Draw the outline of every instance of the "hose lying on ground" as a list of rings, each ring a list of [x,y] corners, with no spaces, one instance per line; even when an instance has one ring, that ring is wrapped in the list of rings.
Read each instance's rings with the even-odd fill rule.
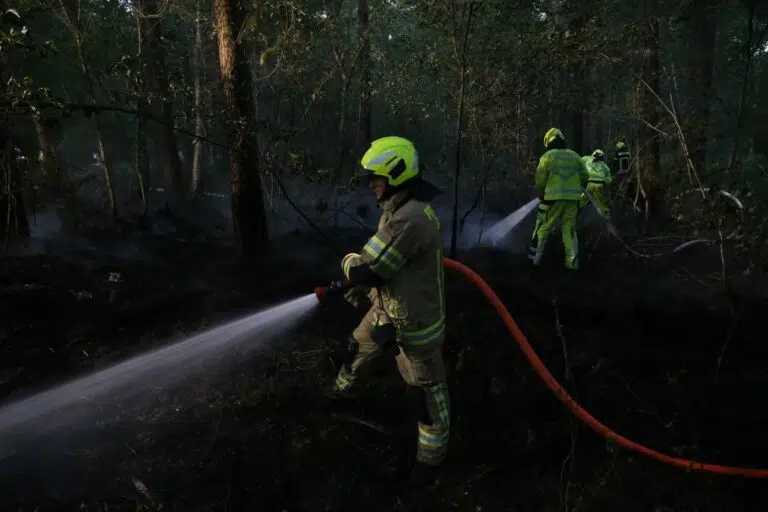
[[[577,403],[553,376],[535,352],[525,336],[516,323],[509,312],[491,287],[475,272],[464,264],[448,258],[444,258],[444,266],[457,271],[470,281],[483,293],[507,328],[532,366],[547,386],[566,407],[579,419],[585,424],[608,440],[627,449],[673,466],[689,470],[724,475],[738,476],[750,478],[768,479],[768,469],[755,469],[708,464],[671,456],[659,452],[639,444],[615,432],[599,421]]]
[[[756,469],[703,463],[687,459],[670,456],[639,444],[615,432],[594,417],[574,400],[554,377],[538,356],[503,303],[484,279],[466,265],[449,258],[443,258],[445,267],[458,271],[481,291],[499,316],[531,365],[547,386],[555,395],[578,419],[607,440],[629,450],[675,467],[707,473],[761,479],[768,479],[768,469]],[[336,252],[341,254],[327,235],[306,216],[290,198],[282,185],[281,190],[292,207],[320,234],[322,239]]]

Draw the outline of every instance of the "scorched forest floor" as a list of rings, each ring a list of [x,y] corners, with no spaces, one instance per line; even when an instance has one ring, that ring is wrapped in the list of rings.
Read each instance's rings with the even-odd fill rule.
[[[366,408],[349,417],[321,406],[323,392],[332,381],[340,350],[361,313],[342,303],[324,306],[288,336],[224,373],[198,376],[182,388],[152,392],[141,414],[127,413],[112,429],[88,428],[84,435],[61,443],[52,438],[0,461],[0,510],[149,510],[210,511],[431,510],[731,511],[760,510],[768,505],[768,486],[762,481],[686,472],[617,448],[575,420],[542,383],[480,293],[458,275],[449,275],[449,337],[446,347],[454,405],[451,452],[437,488],[415,493],[400,485],[415,450],[414,424],[403,402],[402,384],[392,365],[384,364],[368,390]],[[622,255],[621,249],[605,242],[591,251],[578,275],[562,269],[555,239],[547,268],[533,270],[524,260],[501,253],[473,251],[459,255],[495,288],[543,360],[588,411],[623,435],[667,453],[715,463],[768,467],[765,400],[768,378],[763,322],[766,300],[738,291],[728,303],[718,279],[717,259],[703,249],[687,260],[644,261]],[[246,267],[236,264],[232,248],[210,243],[151,240],[141,246],[142,259],[105,255],[105,251],[54,250],[45,255],[3,258],[0,279],[0,394],[4,401],[116,361],[183,334],[198,331],[236,315],[303,294],[337,275],[336,256],[300,236],[286,237],[270,260]]]

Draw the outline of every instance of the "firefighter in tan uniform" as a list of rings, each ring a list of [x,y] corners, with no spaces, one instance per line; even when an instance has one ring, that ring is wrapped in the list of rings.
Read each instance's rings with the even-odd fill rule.
[[[429,201],[436,195],[437,190],[421,178],[417,153],[411,141],[398,137],[384,137],[373,142],[361,161],[382,210],[377,232],[367,242],[360,253],[347,254],[342,261],[342,271],[352,286],[346,297],[349,302],[358,305],[367,298],[372,305],[352,335],[350,361],[341,367],[334,385],[336,396],[353,397],[354,386],[371,361],[383,355],[394,356],[401,376],[419,398],[419,409],[423,411],[418,424],[418,444],[415,463],[410,476],[410,483],[416,486],[429,485],[436,480],[438,468],[446,458],[449,435],[449,400],[442,351],[445,334],[445,296],[443,254],[439,220]]]

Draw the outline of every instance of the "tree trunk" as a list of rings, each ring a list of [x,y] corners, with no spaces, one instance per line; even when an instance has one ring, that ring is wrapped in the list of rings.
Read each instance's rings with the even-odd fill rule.
[[[340,93],[338,132],[338,140],[337,167],[341,177],[345,177],[347,168],[349,150],[347,143],[347,131],[346,122],[348,114],[348,104],[351,76],[342,70],[341,75],[342,81]]]
[[[659,134],[649,126],[659,126],[661,117],[660,106],[656,97],[648,87],[642,86],[641,90],[640,117],[645,121],[639,125],[639,133],[638,154],[640,165],[640,183],[644,204],[646,227],[649,220],[661,198],[657,197],[659,190],[660,147]],[[655,16],[654,11],[650,10],[651,17],[646,21],[644,34],[646,51],[642,67],[642,75],[649,87],[658,94],[660,90],[659,28],[659,20]]]
[[[578,153],[583,154],[587,153],[588,137],[585,137],[586,120],[585,115],[589,102],[590,89],[587,85],[587,76],[583,65],[579,62],[575,62],[572,66],[570,74],[571,82],[571,97],[570,116],[572,131],[572,139],[569,144],[569,147]],[[582,30],[578,26],[576,30]]]
[[[194,146],[190,192],[190,198],[194,199],[198,195],[201,179],[201,173],[203,153],[203,146],[202,141],[199,137],[203,135],[204,127],[202,109],[203,104],[202,97],[203,92],[202,85],[202,76],[204,72],[203,46],[202,43],[202,20],[201,1],[198,0],[197,4],[195,26],[194,66],[193,64],[194,81],[195,123],[195,133],[197,136],[194,140]]]
[[[59,167],[57,157],[53,146],[50,142],[46,128],[39,116],[34,116],[33,121],[40,151],[42,154],[41,170],[45,178],[48,187],[55,197],[66,189],[65,176]]]
[[[701,171],[706,164],[710,109],[713,74],[714,54],[717,31],[716,12],[717,0],[695,0],[691,22],[692,39],[689,47],[692,53],[690,75],[692,86],[691,90],[693,103],[688,130],[688,136],[689,152],[696,170]]]
[[[159,134],[157,140],[162,141],[157,147],[163,168],[167,190],[175,200],[183,195],[183,183],[178,145],[174,131],[174,123],[171,99],[169,93],[165,54],[162,41],[163,31],[162,17],[159,11],[157,0],[138,0],[136,13],[138,17],[139,29],[145,45],[143,53],[142,74],[150,102],[150,107],[162,121],[161,125],[154,124],[152,132]]]
[[[147,149],[146,130],[146,121],[144,117],[140,115],[136,117],[136,139],[134,168],[137,178],[137,191],[142,201],[142,218],[147,216],[149,204],[148,206],[147,192],[150,186],[150,166],[149,157]],[[140,108],[146,107],[146,102],[141,100],[136,104]]]
[[[740,96],[736,118],[736,122],[733,141],[728,161],[728,170],[732,171],[736,168],[739,157],[742,140],[744,136],[743,131],[750,80],[751,75],[754,50],[754,31],[755,9],[754,4],[750,2],[747,6],[747,17],[746,40],[744,47],[744,53],[745,65]]]
[[[4,243],[29,236],[30,230],[23,197],[20,173],[16,156],[7,123],[3,122],[0,128],[0,212],[2,216],[0,223],[0,232],[3,236]]]
[[[229,141],[229,174],[231,186],[231,204],[234,230],[238,237],[242,256],[246,258],[257,257],[266,250],[270,241],[259,169],[257,134],[248,127],[253,127],[254,111],[252,81],[245,48],[237,38],[237,31],[243,25],[244,17],[240,0],[214,0],[213,5],[218,47],[220,73],[224,91]]]
[[[458,239],[458,213],[460,182],[462,163],[462,142],[464,115],[466,103],[466,93],[468,68],[467,55],[471,27],[472,17],[478,6],[470,2],[469,5],[463,5],[461,9],[461,15],[455,19],[456,27],[454,34],[455,55],[458,72],[457,112],[454,143],[455,147],[455,163],[452,213],[452,229],[451,234],[450,257],[455,259]]]
[[[360,40],[361,48],[360,63],[361,67],[360,90],[360,98],[357,139],[357,151],[361,156],[372,140],[372,104],[371,87],[372,83],[370,42],[369,31],[369,9],[368,0],[357,0],[358,22],[358,36]]]
[[[150,164],[147,146],[146,117],[139,114],[136,118],[136,127],[134,165],[134,169],[137,179],[137,186],[136,191],[142,200],[142,210],[141,217],[145,218],[149,210],[148,192],[151,186]],[[142,112],[148,110],[148,103],[146,97],[146,91],[143,85],[143,73],[135,74],[132,83],[135,90],[137,111]],[[141,28],[140,16],[136,16],[137,30],[137,60],[141,70],[145,57],[145,44]]]
[[[348,159],[347,128],[346,123],[348,114],[349,92],[355,65],[354,56],[349,59],[339,35],[339,29],[338,22],[343,0],[326,0],[327,24],[329,28],[333,42],[333,54],[338,70],[340,81],[340,94],[338,110],[339,114],[337,129],[337,146],[336,165],[338,171],[343,177]]]

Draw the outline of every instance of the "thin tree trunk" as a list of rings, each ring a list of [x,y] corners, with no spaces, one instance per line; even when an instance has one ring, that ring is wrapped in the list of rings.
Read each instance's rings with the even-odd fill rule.
[[[197,0],[195,27],[194,65],[193,68],[195,93],[194,97],[195,107],[195,132],[197,136],[194,140],[194,146],[190,192],[190,197],[194,199],[198,195],[201,179],[201,171],[203,154],[203,145],[200,137],[203,135],[204,129],[202,110],[202,75],[204,72],[204,66],[202,36],[202,21],[201,0]]]
[[[85,79],[86,91],[88,98],[92,103],[96,103],[96,80],[90,70],[86,53],[85,41],[83,39],[81,31],[76,21],[79,18],[71,13],[66,0],[60,0],[59,4],[62,19],[72,34],[76,48],[81,71]],[[103,137],[103,132],[98,113],[91,113],[96,136],[98,152],[104,173],[105,188],[107,193],[110,218],[114,222],[117,216],[117,206],[111,174]]]
[[[754,22],[755,14],[755,8],[754,4],[750,2],[747,7],[748,11],[747,28],[747,36],[744,50],[745,64],[739,103],[736,119],[736,124],[734,132],[734,138],[731,149],[728,162],[728,170],[736,169],[737,157],[740,153],[741,140],[747,101],[753,57]]]
[[[645,25],[645,41],[646,55],[643,61],[642,76],[651,89],[643,86],[640,107],[640,118],[645,121],[639,125],[639,144],[638,149],[640,160],[639,187],[644,197],[645,226],[647,230],[650,218],[660,200],[659,195],[660,142],[658,133],[650,127],[658,126],[660,122],[660,106],[654,92],[658,93],[660,89],[659,27],[659,20],[654,16],[656,11],[650,8],[647,12],[651,15]]]
[[[477,6],[471,2],[462,7],[462,15],[455,34],[455,50],[459,74],[459,88],[457,96],[457,112],[455,132],[455,161],[452,216],[452,231],[450,253],[451,259],[456,257],[459,217],[458,213],[460,182],[462,163],[462,145],[463,125],[466,99],[465,94],[468,68],[467,55],[472,17]]]
[[[369,9],[368,0],[357,0],[358,22],[358,36],[361,46],[361,57],[360,98],[357,139],[357,147],[358,153],[362,154],[370,143],[372,139],[372,104],[371,87],[372,83],[371,56],[369,30]]]
[[[151,186],[150,177],[150,165],[147,144],[146,127],[147,123],[144,115],[138,115],[136,119],[136,126],[134,168],[137,178],[137,190],[142,202],[142,210],[141,215],[142,219],[146,218],[149,208],[149,204],[147,192]],[[142,112],[148,108],[148,103],[146,97],[146,89],[143,85],[143,72],[133,79],[133,86],[135,90],[137,111]],[[144,39],[141,28],[140,17],[136,16],[137,44],[137,62],[141,65],[145,58],[145,48]]]
[[[104,183],[108,198],[109,212],[113,222],[117,216],[117,207],[110,169],[103,137],[103,130],[100,122],[98,113],[92,113],[93,124],[96,136],[97,148],[100,159],[100,163],[104,174]],[[90,101],[95,104],[95,86],[86,58],[84,44],[80,36],[76,34],[75,38],[80,62],[81,70],[86,80],[86,85]]]
[[[65,177],[58,164],[58,160],[54,148],[50,142],[46,128],[39,116],[34,116],[33,121],[40,151],[44,160],[41,163],[41,170],[45,177],[49,189],[56,195],[57,195],[66,189]]]
[[[694,87],[692,91],[693,108],[691,113],[688,131],[688,141],[694,168],[700,171],[706,164],[707,155],[709,124],[709,114],[711,106],[711,97],[713,74],[715,45],[717,33],[716,8],[717,4],[716,0],[697,0],[695,5],[691,22],[692,40],[689,47],[692,54],[691,77]]]
[[[162,120],[161,124],[154,123],[152,131],[158,134],[157,142],[155,146],[161,159],[167,190],[173,199],[181,198],[184,190],[178,144],[174,130],[173,107],[170,96],[165,55],[165,50],[162,43],[163,33],[163,24],[159,9],[157,0],[138,0],[136,14],[144,42],[142,66],[143,70],[142,74],[152,109]]]
[[[137,191],[142,201],[142,208],[141,217],[145,218],[148,212],[148,201],[147,194],[150,184],[149,180],[150,172],[149,157],[147,149],[146,134],[146,121],[144,117],[140,115],[136,117],[136,139],[134,167],[138,183]],[[147,103],[141,99],[136,105],[140,108],[145,108]]]

